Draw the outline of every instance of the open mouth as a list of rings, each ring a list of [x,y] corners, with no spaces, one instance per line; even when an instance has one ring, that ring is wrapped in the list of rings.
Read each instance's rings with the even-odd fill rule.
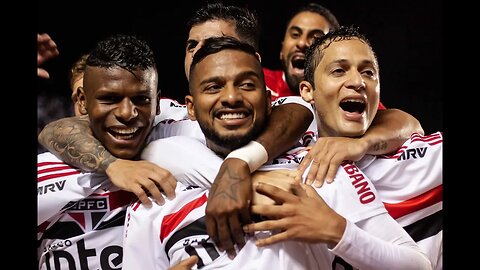
[[[293,58],[291,62],[293,68],[300,69],[302,69],[302,71],[305,67],[305,58],[301,56],[297,56]]]
[[[356,100],[350,99],[345,99],[347,100],[342,100],[340,103],[340,107],[345,111],[353,113],[363,113],[366,109],[366,105],[364,101],[355,99]]]

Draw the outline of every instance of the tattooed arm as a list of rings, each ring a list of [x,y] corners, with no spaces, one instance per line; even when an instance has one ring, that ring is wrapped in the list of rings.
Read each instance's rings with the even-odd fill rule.
[[[358,138],[338,137],[323,137],[319,138],[307,156],[302,161],[299,167],[296,179],[300,180],[303,173],[312,161],[307,177],[306,183],[311,185],[315,180],[317,188],[321,186],[325,180],[328,184],[333,180],[339,166],[343,160],[350,160],[355,161],[359,160],[366,154],[377,155],[389,153],[397,149],[408,139],[412,133],[424,134],[423,129],[417,119],[411,115],[403,111],[396,109],[378,110],[378,112],[371,125],[363,136]]]
[[[117,158],[107,151],[103,145],[94,137],[90,127],[88,116],[80,116],[60,119],[46,125],[39,136],[39,141],[43,146],[62,160],[87,172],[105,172],[113,183],[121,189],[132,192],[146,205],[151,205],[151,201],[148,197],[147,192],[151,194],[159,203],[163,203],[164,199],[162,194],[160,188],[165,192],[168,198],[173,198],[176,181],[170,172],[148,161],[140,160],[136,161]]]

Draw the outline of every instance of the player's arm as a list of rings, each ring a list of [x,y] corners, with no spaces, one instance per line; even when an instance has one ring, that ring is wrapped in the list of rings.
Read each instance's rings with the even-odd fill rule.
[[[323,137],[319,138],[311,150],[303,160],[298,168],[297,180],[299,180],[311,162],[306,181],[307,184],[315,183],[318,188],[323,184],[324,180],[329,183],[333,180],[337,170],[343,160],[359,161],[366,154],[378,155],[389,153],[397,149],[408,139],[412,133],[416,133],[423,134],[424,132],[418,120],[411,115],[403,111],[396,109],[389,109],[385,110],[379,110],[367,132],[361,138],[333,137]]]
[[[293,240],[311,243],[326,243],[333,253],[341,257],[355,268],[364,269],[432,269],[431,263],[418,246],[403,229],[400,225],[393,220],[386,211],[380,214],[372,214],[371,217],[354,223],[345,218],[327,205],[323,199],[312,186],[299,183],[292,185],[294,192],[289,192],[271,185],[262,183],[257,185],[256,190],[274,200],[278,204],[272,205],[252,205],[252,212],[272,219],[244,226],[245,232],[250,233],[257,231],[272,230],[280,232],[256,241],[257,246],[264,246],[287,240]],[[343,200],[350,200],[355,197],[343,196]]]
[[[268,160],[272,159],[287,150],[297,142],[301,136],[307,129],[313,119],[313,115],[310,109],[301,104],[290,103],[273,107],[267,127],[257,139],[243,147],[236,150],[229,154],[223,163],[214,181],[206,207],[206,222],[208,234],[219,247],[226,250],[230,257],[234,257],[236,253],[234,246],[236,243],[240,249],[246,243],[241,226],[251,222],[249,207],[252,199],[251,178],[250,173],[256,170]]]
[[[160,188],[164,191],[167,197],[172,198],[174,197],[175,180],[169,172],[148,161],[137,161],[121,159],[117,158],[107,151],[103,145],[94,137],[91,131],[88,116],[79,116],[60,119],[46,125],[39,135],[39,141],[45,148],[65,162],[81,169],[87,172],[106,172],[112,182],[121,189],[132,192],[146,205],[151,205],[151,200],[148,199],[147,192],[151,194],[159,203],[163,203],[164,199],[162,194]]]

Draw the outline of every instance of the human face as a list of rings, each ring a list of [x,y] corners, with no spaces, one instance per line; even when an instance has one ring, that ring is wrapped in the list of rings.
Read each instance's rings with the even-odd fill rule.
[[[185,72],[188,81],[189,79],[190,68],[194,54],[203,44],[204,40],[211,37],[228,36],[234,37],[240,39],[238,35],[235,30],[236,28],[234,23],[222,20],[212,20],[204,23],[193,26],[190,30],[188,39],[186,43],[186,51],[184,64]]]
[[[207,140],[207,145],[215,152],[225,156],[231,151],[246,144],[258,135],[265,125],[271,106],[270,92],[266,90],[261,66],[258,59],[251,55],[241,51],[226,49],[206,57],[195,66],[189,83],[191,94],[186,99],[189,116],[192,120],[197,120]]]
[[[324,55],[314,72],[315,91],[307,81],[302,81],[300,85],[301,94],[305,101],[315,104],[317,115],[317,124],[320,136],[331,136],[354,137],[361,136],[366,132],[372,121],[378,108],[380,88],[378,64],[371,48],[366,44],[358,39],[352,39],[333,42],[323,51]]]
[[[158,76],[155,69],[139,70],[130,71],[120,68],[87,67],[84,79],[84,87],[79,98],[79,102],[89,116],[91,128],[95,136],[105,147],[110,153],[119,158],[132,159],[138,155],[151,128],[156,113],[157,93]]]
[[[284,70],[287,83],[289,87],[293,92],[298,93],[299,89],[298,88],[300,82],[304,77],[304,73],[305,53],[307,48],[310,47],[315,37],[322,36],[330,31],[330,26],[327,20],[322,16],[314,12],[304,11],[306,12],[301,12],[294,16],[288,25],[285,34],[280,54],[280,58]]]

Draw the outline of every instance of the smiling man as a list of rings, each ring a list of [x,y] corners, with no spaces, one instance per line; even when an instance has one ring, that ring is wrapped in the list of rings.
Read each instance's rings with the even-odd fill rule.
[[[77,168],[69,166],[49,152],[38,155],[38,177],[37,181],[38,193],[38,269],[122,269],[122,238],[125,209],[136,195],[125,191],[114,185],[104,173],[83,173]],[[157,110],[157,94],[158,76],[153,53],[147,43],[133,36],[117,35],[108,38],[98,43],[87,59],[83,88],[79,92],[80,113],[88,115],[90,127],[94,135],[105,147],[100,147],[96,150],[100,152],[107,150],[116,157],[126,159],[138,159],[146,138],[152,127]],[[176,180],[170,175],[161,180],[151,179],[162,188],[167,196],[173,197]],[[132,178],[130,191],[134,192],[151,183],[139,182]],[[72,126],[69,130],[72,135],[79,132]],[[158,193],[153,195],[162,200],[162,195]],[[82,121],[88,121],[85,116]]]

